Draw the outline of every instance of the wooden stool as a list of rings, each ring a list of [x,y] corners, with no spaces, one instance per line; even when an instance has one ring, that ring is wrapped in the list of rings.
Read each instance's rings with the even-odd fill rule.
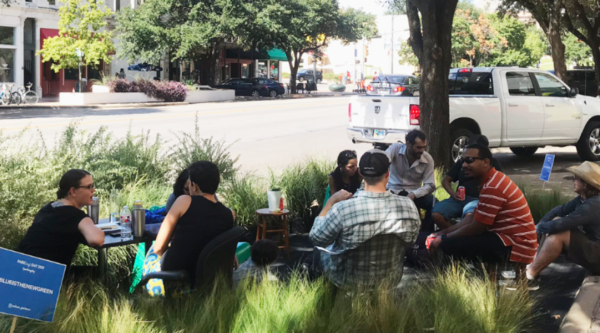
[[[267,208],[263,208],[256,211],[258,218],[258,226],[257,230],[256,241],[262,239],[266,239],[267,233],[277,233],[281,235],[283,244],[278,247],[281,249],[285,249],[289,259],[290,252],[289,239],[289,234],[288,219],[289,211],[285,209],[281,211],[271,211]],[[283,225],[279,225],[276,229],[268,229],[267,217],[273,217],[276,219],[281,221]]]

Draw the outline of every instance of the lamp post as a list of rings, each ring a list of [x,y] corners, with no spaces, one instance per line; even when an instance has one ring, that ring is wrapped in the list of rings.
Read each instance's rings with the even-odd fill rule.
[[[84,53],[81,49],[77,48],[76,50],[76,54],[79,59],[79,91],[81,94],[83,89],[82,84],[82,77],[81,66],[83,61]]]

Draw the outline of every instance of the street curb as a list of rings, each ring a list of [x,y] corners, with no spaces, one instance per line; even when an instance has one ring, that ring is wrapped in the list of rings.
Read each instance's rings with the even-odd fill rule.
[[[188,105],[191,103],[185,102],[150,102],[148,103],[134,103],[112,104],[101,104],[79,105],[45,105],[42,103],[31,105],[16,105],[0,106],[0,110],[21,109],[79,109],[83,108],[92,109],[102,109],[125,108],[154,107],[164,106],[183,105]]]
[[[587,276],[584,280],[580,288],[572,305],[560,326],[559,333],[577,333],[600,332],[600,276]]]
[[[355,95],[351,93],[339,94],[316,94],[287,94],[282,97],[273,99],[272,97],[261,97],[257,98],[241,96],[237,96],[235,100],[192,103],[184,102],[159,102],[137,103],[107,104],[74,105],[58,105],[60,104],[51,105],[40,103],[32,105],[16,105],[0,106],[0,113],[2,110],[21,109],[45,109],[49,110],[54,109],[95,109],[102,110],[100,109],[131,108],[150,107],[173,106],[190,105],[194,104],[213,103],[222,103],[248,101],[277,100],[302,99],[307,98],[339,97]]]

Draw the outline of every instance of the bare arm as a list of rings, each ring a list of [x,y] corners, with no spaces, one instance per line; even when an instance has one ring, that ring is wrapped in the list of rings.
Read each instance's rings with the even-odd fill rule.
[[[326,204],[324,206],[319,216],[321,217],[325,217],[329,211],[333,206],[335,204],[338,202],[343,201],[349,199],[353,197],[353,194],[348,192],[345,190],[340,190],[330,197]]]
[[[452,184],[452,178],[449,176],[445,176],[442,182],[442,186],[451,197],[455,197],[456,193],[453,189]]]
[[[473,221],[474,220],[465,218],[460,222],[453,225],[445,229],[439,231],[434,235],[439,236],[451,233],[464,227],[468,224],[472,223]]]
[[[178,197],[163,222],[159,231],[154,245],[155,253],[161,257],[167,249],[175,228],[180,218],[188,209],[191,203],[191,197],[187,195],[183,195]]]
[[[94,224],[91,218],[87,217],[82,219],[78,225],[78,229],[82,234],[86,240],[88,246],[93,247],[101,247],[104,243],[105,239],[105,235],[103,231]]]
[[[470,223],[467,223],[463,226],[452,232],[447,233],[447,237],[452,238],[457,237],[461,237],[478,235],[482,234],[488,230],[488,226],[473,219]]]

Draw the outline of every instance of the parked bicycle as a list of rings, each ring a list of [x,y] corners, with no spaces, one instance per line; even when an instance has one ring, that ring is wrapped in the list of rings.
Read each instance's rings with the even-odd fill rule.
[[[36,92],[31,90],[31,88],[33,84],[30,82],[25,86],[19,87],[18,90],[19,93],[22,101],[26,104],[36,104],[39,100],[39,98]]]
[[[4,82],[2,92],[0,92],[0,100],[1,104],[6,105],[15,104],[19,105],[21,102],[21,95],[17,92],[12,92],[12,88],[14,87],[14,84],[9,85],[7,89],[7,85]]]

